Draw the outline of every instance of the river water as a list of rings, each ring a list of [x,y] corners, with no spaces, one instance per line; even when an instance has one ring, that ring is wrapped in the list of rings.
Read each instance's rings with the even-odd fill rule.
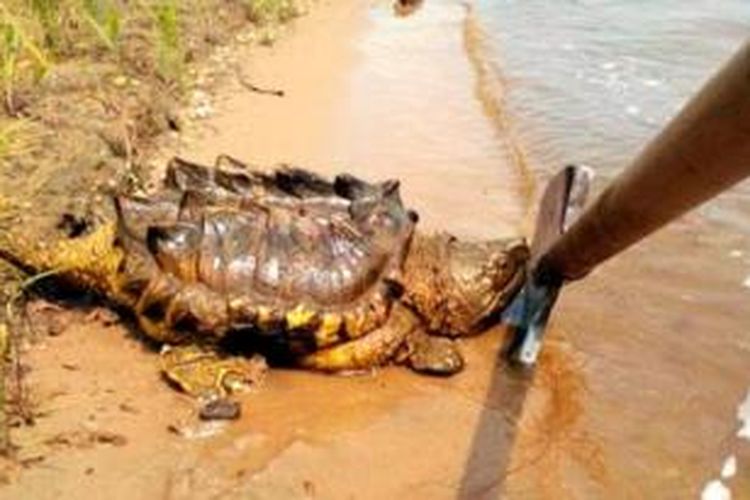
[[[499,0],[478,0],[476,10],[485,45],[484,56],[490,60],[499,77],[507,83],[507,101],[535,168],[544,175],[564,162],[580,162],[594,167],[598,173],[607,177],[620,170],[654,134],[674,116],[684,103],[750,34],[750,3],[740,0],[679,2],[675,0],[641,2],[588,0],[559,2]],[[747,214],[739,205],[747,206],[750,188],[746,185],[726,196],[723,204],[715,204],[705,211],[707,215],[730,223],[734,229],[750,233]]]
[[[406,199],[420,211],[428,227],[443,227],[466,237],[485,237],[502,232],[527,232],[540,187],[559,167],[572,162],[590,165],[597,171],[596,191],[610,181],[750,34],[750,4],[742,0],[683,2],[572,1],[568,2],[479,0],[474,3],[431,0],[409,17],[396,18],[382,5],[371,10],[369,31],[356,43],[361,59],[350,77],[339,119],[339,141],[335,153],[340,161],[383,175],[405,178]],[[587,497],[686,498],[729,492],[736,498],[750,498],[750,444],[742,438],[740,409],[750,387],[750,290],[745,282],[750,274],[750,184],[744,183],[607,264],[584,281],[567,287],[557,307],[548,336],[574,353],[574,368],[546,378],[554,384],[546,419],[534,414],[533,403],[520,413],[518,428],[535,428],[536,438],[516,438],[510,466],[488,479],[466,472],[461,491],[471,496],[498,491],[498,475],[506,478],[500,490],[512,497]],[[491,461],[492,433],[480,417],[468,463]],[[544,440],[546,435],[566,444],[545,451],[523,452],[529,441]],[[486,405],[500,405],[489,390]]]

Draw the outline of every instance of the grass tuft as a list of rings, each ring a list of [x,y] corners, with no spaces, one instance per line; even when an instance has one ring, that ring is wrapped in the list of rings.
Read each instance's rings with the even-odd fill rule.
[[[82,5],[82,17],[91,28],[100,40],[108,49],[112,50],[116,49],[119,36],[121,32],[123,13],[117,4],[111,0],[83,0]]]
[[[41,78],[50,67],[50,63],[43,49],[38,46],[26,33],[18,19],[10,14],[4,6],[0,4],[0,84],[2,88],[5,106],[9,113],[14,114],[14,92],[17,81],[29,73],[35,81]]]
[[[246,6],[249,18],[255,23],[261,25],[273,25],[285,22],[295,17],[299,14],[296,4],[294,0],[246,0]]]
[[[166,80],[181,83],[184,66],[184,53],[180,33],[180,16],[176,0],[160,0],[152,7],[156,23],[157,45],[157,68],[160,76]]]
[[[60,49],[63,37],[62,32],[61,0],[29,0],[30,8],[33,15],[38,21],[42,29],[44,45],[48,48],[54,51]]]

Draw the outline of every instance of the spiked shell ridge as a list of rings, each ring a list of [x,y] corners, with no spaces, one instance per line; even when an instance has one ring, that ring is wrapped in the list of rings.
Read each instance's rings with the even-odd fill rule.
[[[177,159],[170,161],[162,191],[148,197],[117,196],[115,202],[118,218],[115,242],[124,252],[113,287],[120,301],[133,308],[144,332],[159,341],[178,342],[204,335],[222,336],[229,331],[253,330],[257,334],[282,339],[294,353],[302,353],[345,342],[368,333],[386,321],[392,303],[402,293],[401,270],[418,217],[402,205],[396,181],[372,184],[349,175],[340,175],[332,181],[299,168],[281,167],[268,173],[252,170],[230,157],[219,157],[215,169]]]

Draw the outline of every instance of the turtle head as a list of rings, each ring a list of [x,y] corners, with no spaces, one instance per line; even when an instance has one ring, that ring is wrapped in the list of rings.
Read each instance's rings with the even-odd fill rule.
[[[418,283],[411,297],[413,303],[427,322],[431,330],[450,335],[466,335],[482,329],[498,319],[499,314],[524,283],[529,250],[525,240],[518,238],[494,240],[479,242],[463,242],[453,237],[443,238],[425,258],[432,261],[417,278]]]

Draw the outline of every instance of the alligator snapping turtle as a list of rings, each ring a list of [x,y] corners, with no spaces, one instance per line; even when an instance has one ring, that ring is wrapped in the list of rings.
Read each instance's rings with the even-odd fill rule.
[[[222,354],[222,346],[238,343],[301,367],[325,371],[362,370],[395,361],[429,374],[454,374],[464,366],[452,337],[474,333],[494,319],[523,282],[528,251],[523,240],[513,239],[468,243],[445,234],[425,235],[414,231],[418,216],[402,205],[396,180],[373,184],[343,173],[332,181],[300,168],[282,167],[270,172],[254,171],[230,157],[219,157],[213,169],[175,158],[170,162],[162,190],[146,197],[114,196],[116,220],[99,224],[87,233],[46,246],[34,244],[17,232],[0,245],[0,256],[37,271],[55,269],[67,281],[92,288],[115,303],[133,312],[144,334],[169,347],[162,350],[162,368],[166,376],[192,395],[225,395],[257,376],[259,366],[241,357]]]

